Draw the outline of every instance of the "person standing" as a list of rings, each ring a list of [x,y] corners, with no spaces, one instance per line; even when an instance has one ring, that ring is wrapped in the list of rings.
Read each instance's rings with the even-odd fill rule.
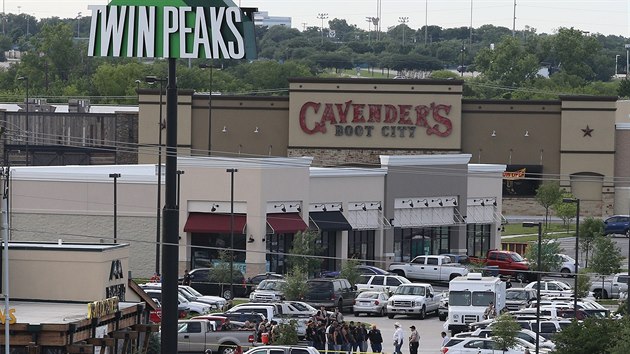
[[[331,321],[329,325],[327,326],[325,331],[326,335],[326,340],[327,348],[328,352],[334,352],[335,350],[335,337],[334,339],[336,323],[335,321]]]
[[[399,322],[394,323],[395,331],[393,337],[394,353],[397,354],[402,354],[401,349],[402,346],[404,341],[404,335],[403,331]]]
[[[182,285],[186,286],[190,286],[191,284],[191,276],[188,270],[185,270],[185,273],[183,277]]]
[[[484,319],[492,319],[496,317],[496,309],[493,302],[491,301],[488,306],[484,312]]]
[[[366,328],[365,327],[365,323],[361,322],[357,327],[357,334],[356,339],[359,345],[359,350],[362,354],[367,352],[367,339],[368,332]]]
[[[371,328],[367,335],[368,339],[369,339],[372,351],[372,352],[377,353],[381,353],[382,351],[382,345],[383,339],[380,331],[375,324]]]
[[[410,354],[418,354],[418,350],[420,337],[414,325],[412,325],[411,327],[410,325],[411,332],[409,338],[409,346]]]
[[[443,347],[449,342],[451,338],[448,336],[446,332],[441,332],[441,337],[443,338],[442,343],[442,347]]]

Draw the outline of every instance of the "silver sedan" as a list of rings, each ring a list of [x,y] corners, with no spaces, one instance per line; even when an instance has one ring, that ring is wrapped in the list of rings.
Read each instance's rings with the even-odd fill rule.
[[[362,313],[369,314],[376,314],[380,316],[386,316],[386,307],[388,299],[388,295],[382,292],[369,291],[365,291],[358,294],[354,302],[353,309],[354,316],[358,316]]]

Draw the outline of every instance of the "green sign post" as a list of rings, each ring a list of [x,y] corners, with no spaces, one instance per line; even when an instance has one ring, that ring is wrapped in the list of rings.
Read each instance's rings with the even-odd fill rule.
[[[256,55],[253,14],[257,9],[241,9],[229,0],[113,0],[107,5],[88,6],[92,13],[88,56],[99,56],[153,58],[166,58],[168,62],[168,82],[166,91],[167,122],[166,147],[165,200],[162,212],[162,296],[161,353],[177,353],[178,303],[179,215],[176,192],[177,148],[177,108],[176,59],[202,58],[213,59],[254,59]]]

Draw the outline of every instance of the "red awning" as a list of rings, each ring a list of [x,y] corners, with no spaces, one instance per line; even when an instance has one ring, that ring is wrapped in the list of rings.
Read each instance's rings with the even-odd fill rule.
[[[198,213],[192,211],[189,215],[184,228],[184,232],[195,233],[230,233],[231,219],[231,214]],[[234,222],[233,227],[234,233],[245,233],[246,219],[246,215],[242,214],[234,214]]]
[[[267,214],[267,224],[271,229],[271,233],[277,234],[286,233],[295,233],[299,231],[303,231],[308,229],[308,225],[306,224],[298,213],[275,213],[271,214]]]

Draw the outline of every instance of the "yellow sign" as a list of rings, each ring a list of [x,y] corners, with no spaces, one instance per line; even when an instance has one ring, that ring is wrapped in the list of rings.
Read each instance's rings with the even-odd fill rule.
[[[88,305],[87,317],[88,319],[97,318],[106,315],[113,314],[119,310],[119,301],[118,297],[112,297],[107,299],[86,304]]]
[[[507,180],[514,180],[521,179],[525,178],[526,170],[526,168],[523,168],[516,171],[507,171],[503,172],[503,178]]]
[[[9,325],[16,324],[15,309],[9,309],[9,313],[8,315],[9,321]],[[4,325],[6,323],[6,319],[7,317],[3,309],[0,309],[0,323]]]

